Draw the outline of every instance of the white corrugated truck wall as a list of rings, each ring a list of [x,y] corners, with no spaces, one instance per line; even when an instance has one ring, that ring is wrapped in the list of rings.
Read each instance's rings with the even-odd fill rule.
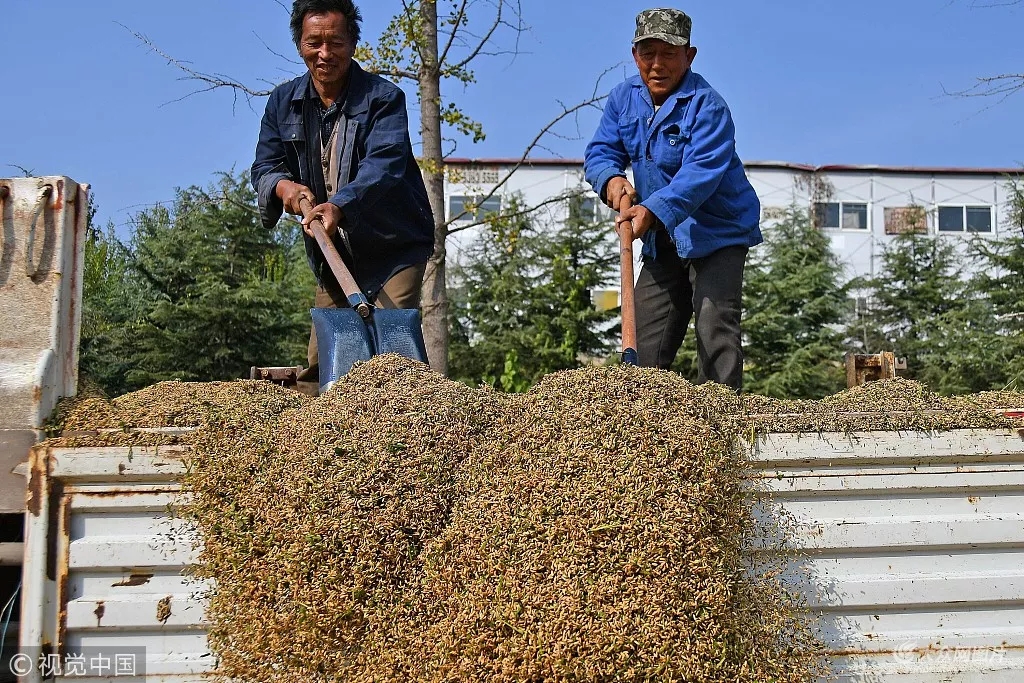
[[[30,463],[25,572],[22,608],[21,650],[37,663],[40,656],[54,655],[66,666],[69,654],[85,653],[86,672],[100,678],[101,668],[90,666],[95,658],[108,659],[112,667],[117,656],[128,657],[121,672],[106,671],[118,681],[140,680],[144,670],[146,680],[168,682],[202,680],[201,673],[212,668],[203,621],[203,584],[187,576],[186,570],[198,556],[196,539],[172,513],[172,505],[181,490],[178,481],[184,469],[179,448],[35,449]],[[37,664],[23,680],[33,683],[44,678]]]
[[[795,522],[789,542],[803,550],[793,556],[792,582],[821,616],[820,629],[831,650],[833,667],[841,683],[1011,683],[1024,679],[1024,435],[1008,430],[935,433],[880,433],[767,436],[749,447],[758,475],[752,488],[771,491],[775,505]],[[200,586],[181,574],[196,557],[194,541],[168,511],[183,467],[177,449],[36,449],[32,459],[22,650],[62,654],[80,647],[119,649],[145,647],[148,680],[196,681],[214,664],[206,646]]]
[[[1024,432],[1008,431],[959,431],[931,434],[886,432],[814,435],[769,435],[750,450],[761,472],[761,485],[771,491],[778,506],[794,518],[796,528],[790,542],[802,550],[794,561],[793,583],[803,589],[812,608],[822,611],[821,627],[840,683],[857,681],[913,683],[1020,683],[1024,676]]]

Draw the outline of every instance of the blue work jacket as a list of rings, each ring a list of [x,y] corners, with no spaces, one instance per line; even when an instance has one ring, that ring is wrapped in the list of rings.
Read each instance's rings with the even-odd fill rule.
[[[596,133],[585,152],[585,178],[602,197],[611,177],[623,176],[627,165],[632,165],[635,188],[643,205],[659,219],[671,237],[682,258],[700,258],[727,246],[753,246],[763,242],[759,227],[760,205],[735,149],[735,129],[727,104],[703,77],[691,70],[656,113],[649,91],[638,75],[615,87],[610,94]],[[654,230],[644,235],[644,255],[654,256]]]
[[[333,241],[361,288],[372,301],[387,280],[401,269],[427,261],[433,250],[433,219],[422,177],[410,141],[404,92],[382,77],[367,73],[352,61],[339,127],[337,192],[327,198],[320,156],[320,135],[309,73],[276,87],[270,96],[262,122],[251,176],[264,226],[272,228],[283,214],[283,203],[274,192],[281,178],[303,183],[317,194],[317,203],[329,201],[342,209],[345,242],[340,230]],[[305,234],[306,253],[319,282],[334,280],[314,239]]]

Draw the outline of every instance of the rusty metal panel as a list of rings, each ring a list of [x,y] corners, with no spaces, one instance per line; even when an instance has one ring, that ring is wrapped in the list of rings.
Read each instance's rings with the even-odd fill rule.
[[[788,541],[797,550],[790,558],[789,585],[804,594],[813,610],[821,614],[821,633],[831,648],[833,669],[841,682],[989,683],[1024,680],[1024,437],[1015,431],[962,431],[935,434],[886,432],[853,434],[769,435],[750,447],[759,476],[755,488],[767,494],[761,505],[762,514],[789,513],[796,524]]]
[[[32,446],[42,438],[42,432],[34,429],[0,429],[0,514],[20,513],[25,509],[25,478],[14,473],[15,467],[24,462]]]
[[[11,478],[9,463],[24,461],[29,454],[21,436],[40,429],[59,398],[76,393],[84,257],[89,187],[64,177],[0,179],[0,230],[3,236],[0,251],[0,433],[17,432],[0,438],[0,512],[24,511],[24,488],[20,480]]]
[[[183,470],[180,448],[113,448],[47,449],[36,447],[32,453],[30,489],[34,503],[28,517],[22,625],[20,647],[23,652],[53,651],[60,657],[89,648],[116,653],[144,647],[146,681],[200,681],[213,664],[207,645],[203,613],[206,585],[186,575],[185,569],[196,561],[199,544],[187,527],[171,513],[180,493],[178,479]],[[25,681],[40,681],[39,672],[35,671]]]

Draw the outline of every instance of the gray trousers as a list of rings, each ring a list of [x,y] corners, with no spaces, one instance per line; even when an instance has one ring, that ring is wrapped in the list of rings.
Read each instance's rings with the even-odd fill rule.
[[[742,279],[747,247],[739,246],[723,248],[705,257],[693,259],[681,259],[665,230],[659,230],[657,237],[657,259],[644,257],[634,294],[637,324],[637,349],[640,366],[669,369],[683,341],[691,318],[695,318],[696,341],[698,356],[699,382],[714,381],[738,390],[742,388],[743,359],[740,328]]]

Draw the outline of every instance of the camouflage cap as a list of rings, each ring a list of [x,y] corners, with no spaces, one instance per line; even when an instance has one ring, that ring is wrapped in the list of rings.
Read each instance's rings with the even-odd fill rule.
[[[635,44],[646,39],[658,39],[674,45],[683,46],[689,46],[692,23],[691,18],[682,11],[669,8],[644,10],[637,15],[636,22],[637,26],[633,43]]]

